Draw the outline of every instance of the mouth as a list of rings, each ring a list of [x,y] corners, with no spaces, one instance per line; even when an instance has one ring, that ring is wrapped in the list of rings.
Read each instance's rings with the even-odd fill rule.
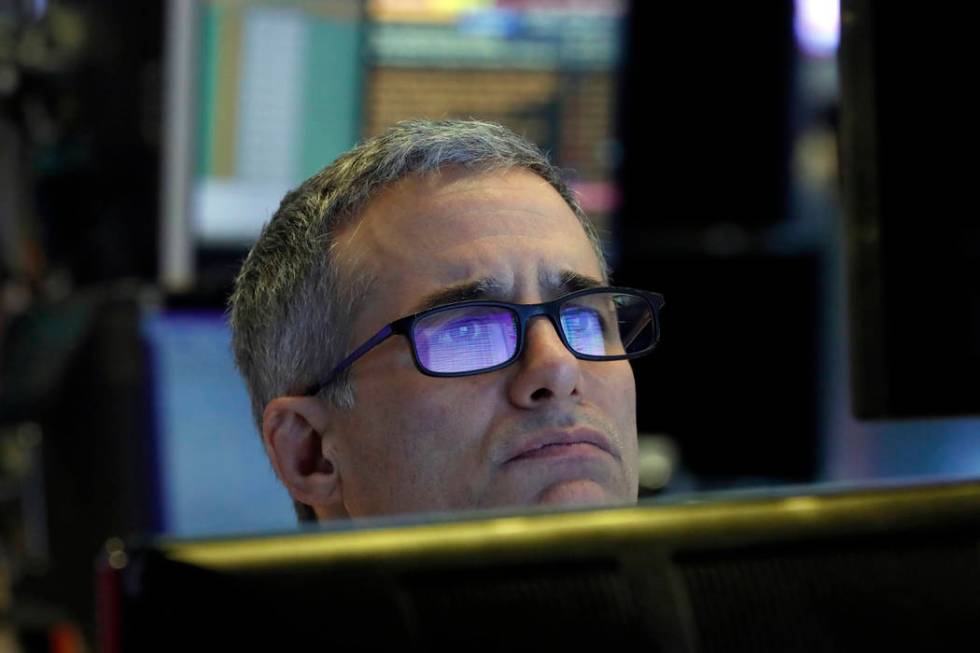
[[[506,461],[508,463],[526,460],[600,455],[604,453],[616,457],[608,437],[599,432],[591,429],[581,428],[580,429],[551,431],[520,441]]]

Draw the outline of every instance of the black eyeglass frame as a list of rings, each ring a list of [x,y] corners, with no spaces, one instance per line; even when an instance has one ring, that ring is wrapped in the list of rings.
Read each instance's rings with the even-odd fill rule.
[[[315,395],[366,353],[393,335],[404,335],[409,341],[414,364],[420,373],[435,377],[460,377],[486,373],[505,368],[521,357],[524,350],[527,326],[531,318],[542,316],[548,317],[565,347],[578,359],[593,361],[611,361],[638,358],[651,352],[657,345],[660,335],[660,323],[659,312],[665,303],[663,295],[648,291],[622,287],[596,287],[573,292],[549,301],[536,304],[520,304],[490,300],[471,300],[441,305],[406,316],[389,323],[338,363],[323,380],[309,387],[304,394],[308,396]],[[517,316],[517,340],[514,354],[505,361],[490,367],[460,372],[436,372],[425,368],[420,361],[412,333],[412,329],[418,320],[438,313],[466,307],[490,307],[506,309]],[[651,309],[654,333],[650,344],[641,350],[629,353],[610,355],[591,355],[575,351],[569,343],[561,325],[560,307],[572,299],[592,294],[617,294],[638,297],[645,301]]]

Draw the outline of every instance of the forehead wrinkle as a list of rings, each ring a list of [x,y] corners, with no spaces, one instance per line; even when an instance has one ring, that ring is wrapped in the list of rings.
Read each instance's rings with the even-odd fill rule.
[[[478,175],[465,177],[461,180],[433,189],[429,197],[429,211],[415,217],[427,226],[425,242],[435,251],[440,251],[471,231],[481,234],[474,240],[491,239],[500,235],[512,236],[516,233],[528,237],[541,237],[542,232],[560,228],[567,219],[573,221],[586,239],[585,229],[564,202],[555,207],[530,206],[508,195],[509,187],[507,183],[492,176]],[[439,230],[440,222],[453,221],[453,229],[444,231]],[[469,228],[461,232],[459,222],[460,218],[466,218],[462,225]],[[551,188],[544,179],[534,178],[544,186]]]
[[[413,307],[412,312],[420,312],[438,306],[457,302],[481,299],[500,300],[513,300],[512,294],[516,290],[492,275],[482,277],[445,286],[427,295]],[[554,297],[581,290],[603,286],[602,280],[568,269],[556,270],[541,266],[538,272],[538,281],[541,297]]]
[[[441,187],[431,179],[404,179],[383,190],[338,230],[339,257],[351,278],[370,274],[374,279],[370,295],[363,293],[356,298],[361,309],[358,313],[358,333],[407,314],[419,295],[484,278],[495,279],[492,299],[511,300],[537,286],[538,294],[556,296],[579,288],[598,284],[571,283],[575,269],[590,277],[603,275],[583,227],[563,202],[557,210],[524,204],[509,196],[510,185],[503,182],[498,190],[495,178],[482,177],[480,186],[464,183]],[[413,298],[397,292],[385,302],[386,287],[400,288],[404,285],[417,287],[421,292]],[[570,228],[577,232],[574,243],[569,242]],[[588,251],[589,261],[581,258],[583,251]],[[549,254],[539,259],[539,249]],[[490,295],[490,283],[482,290]]]

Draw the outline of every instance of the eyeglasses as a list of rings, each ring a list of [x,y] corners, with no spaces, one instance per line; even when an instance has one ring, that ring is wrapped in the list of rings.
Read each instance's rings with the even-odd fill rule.
[[[554,326],[562,342],[576,358],[593,361],[609,361],[635,358],[651,353],[659,338],[659,310],[665,303],[661,294],[627,288],[599,287],[570,293],[551,301],[537,304],[517,304],[505,302],[476,300],[443,305],[395,320],[366,341],[336,366],[323,380],[309,388],[306,394],[313,395],[331,382],[358,359],[392,335],[405,335],[409,339],[415,364],[419,371],[429,376],[444,377],[464,376],[494,371],[510,365],[522,355],[529,319],[545,315]]]

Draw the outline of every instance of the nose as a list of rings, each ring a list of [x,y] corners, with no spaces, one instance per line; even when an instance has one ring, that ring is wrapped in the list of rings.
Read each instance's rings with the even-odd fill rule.
[[[522,358],[516,364],[516,371],[510,383],[509,394],[512,403],[523,408],[535,408],[578,395],[581,378],[580,361],[565,347],[549,318],[537,315],[528,322]]]

